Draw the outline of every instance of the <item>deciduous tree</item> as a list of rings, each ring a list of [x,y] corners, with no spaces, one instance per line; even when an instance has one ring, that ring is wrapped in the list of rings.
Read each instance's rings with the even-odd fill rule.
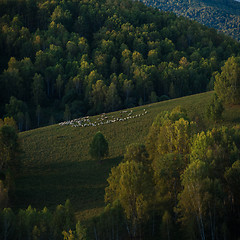
[[[97,132],[94,137],[90,145],[90,151],[89,149],[90,156],[94,159],[98,160],[99,161],[103,159],[104,157],[108,156],[109,150],[108,143],[104,136],[101,132]]]
[[[221,69],[221,73],[217,74],[215,77],[214,89],[216,92],[219,98],[225,103],[235,104],[239,104],[240,102],[240,62],[239,58],[231,57],[225,62],[225,64]]]

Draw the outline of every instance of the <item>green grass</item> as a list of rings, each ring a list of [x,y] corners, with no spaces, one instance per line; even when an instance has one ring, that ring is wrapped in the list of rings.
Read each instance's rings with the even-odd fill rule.
[[[215,123],[209,123],[205,117],[206,106],[208,105],[213,93],[209,92],[144,106],[133,108],[133,115],[142,113],[145,108],[149,113],[138,118],[130,119],[124,122],[118,122],[95,127],[76,128],[69,126],[64,126],[54,125],[25,132],[19,134],[22,148],[24,152],[22,163],[22,167],[16,179],[16,197],[13,203],[13,208],[26,208],[30,203],[33,207],[40,208],[46,207],[53,209],[59,204],[63,204],[68,197],[72,201],[78,219],[85,220],[100,213],[104,207],[104,190],[107,184],[106,180],[112,167],[117,165],[121,160],[127,146],[133,142],[144,143],[144,140],[153,121],[157,114],[165,110],[170,110],[177,106],[181,106],[187,109],[190,117],[196,119],[202,127],[212,127]],[[90,142],[97,131],[101,131],[105,136],[109,143],[109,157],[100,164],[92,160],[88,154]],[[240,123],[240,106],[228,107],[224,114],[224,120],[220,123],[229,126]],[[120,111],[107,114],[109,116],[121,117]],[[98,117],[96,116],[89,118],[93,121]]]

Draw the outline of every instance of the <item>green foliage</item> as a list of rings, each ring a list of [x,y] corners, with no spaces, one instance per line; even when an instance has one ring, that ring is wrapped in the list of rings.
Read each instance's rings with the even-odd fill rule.
[[[0,230],[1,235],[3,238],[4,239],[10,239],[14,237],[14,233],[16,228],[16,222],[14,217],[15,217],[13,212],[11,208],[4,208],[0,213],[2,220],[2,222]]]
[[[96,133],[90,145],[89,153],[92,158],[99,161],[103,159],[104,157],[108,156],[109,152],[109,150],[108,143],[103,134],[100,131]]]
[[[0,114],[14,117],[18,122],[19,130],[27,130],[30,126],[27,122],[31,119],[31,127],[37,127],[48,124],[51,116],[58,122],[64,119],[64,105],[68,105],[73,118],[126,108],[158,101],[164,98],[174,98],[206,91],[212,78],[212,74],[220,69],[229,56],[238,56],[240,52],[239,43],[228,37],[197,23],[175,15],[144,6],[144,4],[127,0],[122,1],[118,0],[112,4],[107,0],[84,2],[34,1],[14,1],[0,1],[1,16],[0,23],[0,63]],[[154,2],[155,6],[172,5],[178,9],[183,5],[189,5],[185,2],[172,0],[167,3],[161,2]],[[34,116],[39,104],[42,109],[41,119]],[[230,21],[235,26],[237,22],[234,15],[234,21]],[[196,8],[187,11],[195,13]]]
[[[110,175],[108,179],[109,186],[105,190],[105,202],[113,203],[118,200],[124,210],[125,215],[128,220],[130,225],[129,228],[130,235],[134,237],[138,234],[138,231],[141,231],[140,227],[142,222],[146,221],[151,203],[152,192],[151,189],[151,181],[149,181],[151,178],[151,174],[147,168],[141,162],[131,161],[126,161],[119,164],[116,168],[112,168]]]
[[[239,104],[240,102],[240,66],[239,59],[234,57],[230,57],[225,63],[225,64],[222,68],[221,74],[218,73],[215,77],[214,90],[215,88],[216,93],[221,100],[225,103],[232,104]]]
[[[190,158],[192,162],[196,159],[207,162],[209,164],[214,168],[215,168],[214,175],[221,176],[226,168],[231,166],[232,163],[238,159],[239,154],[239,150],[236,144],[234,139],[235,131],[234,129],[230,129],[223,127],[219,129],[213,129],[210,131],[198,133],[192,145],[191,154]]]
[[[44,82],[43,77],[39,74],[36,73],[33,78],[32,89],[32,91],[34,102],[36,106],[41,105],[44,101],[46,97],[45,95],[44,86]]]
[[[19,164],[17,156],[19,152],[19,148],[18,137],[16,130],[12,127],[7,125],[3,125],[5,126],[0,127],[0,150],[1,148],[0,155],[0,171],[6,172],[9,171],[14,171],[18,170],[19,166]]]
[[[66,240],[75,240],[74,234],[70,228],[69,232],[63,231],[62,233],[64,237],[63,239]]]
[[[14,117],[5,117],[4,119],[0,119],[0,127],[4,126],[5,125],[6,125],[13,127],[17,132],[17,126],[16,121],[12,118]]]
[[[111,83],[107,91],[106,96],[105,109],[108,111],[113,111],[119,109],[121,105],[121,100],[118,93],[116,86],[114,83]]]
[[[215,93],[214,96],[211,101],[210,104],[209,104],[206,112],[208,119],[210,119],[214,121],[218,121],[222,119],[222,114],[224,110],[224,109],[221,99],[220,101],[218,97]]]
[[[153,123],[149,131],[146,142],[147,149],[152,159],[156,155],[162,155],[170,153],[181,154],[185,155],[185,154],[189,153],[190,142],[196,128],[196,124],[187,120],[188,118],[186,114],[186,111],[178,107],[173,109],[171,113],[167,112],[162,112],[164,113],[159,114]]]
[[[168,211],[165,211],[162,218],[161,231],[161,236],[163,239],[167,239],[170,240],[172,235],[172,231],[173,229],[171,216]]]
[[[111,204],[118,201],[123,209],[128,224],[125,230],[131,238],[142,234],[150,237],[148,230],[143,230],[142,226],[155,227],[155,221],[160,227],[157,233],[151,232],[152,236],[160,236],[169,239],[179,236],[189,239],[214,239],[222,234],[229,232],[229,236],[239,236],[238,228],[239,214],[232,209],[239,209],[238,177],[239,173],[239,129],[223,127],[196,134],[196,125],[181,117],[187,118],[186,111],[176,108],[169,112],[163,112],[157,116],[150,130],[147,140],[147,150],[149,150],[150,156],[143,145],[133,144],[128,147],[124,156],[124,161],[112,169],[108,179],[108,185],[105,191],[105,201]],[[152,212],[153,220],[148,219]],[[181,232],[180,230],[179,223],[181,223]]]
[[[164,211],[169,211],[168,215],[172,213],[173,208],[176,207],[177,199],[177,195],[181,192],[180,175],[184,170],[186,166],[184,159],[180,155],[170,154],[166,154],[166,155],[155,157],[152,162],[153,178],[155,186],[155,201],[157,206],[159,210]]]
[[[65,121],[69,121],[71,118],[71,112],[68,104],[66,104],[65,107],[64,115],[64,119]]]
[[[195,221],[198,228],[197,230],[199,237],[204,238],[209,236],[214,237],[221,233],[219,227],[223,221],[224,221],[228,229],[232,229],[232,233],[238,230],[232,226],[239,220],[239,216],[235,216],[233,221],[226,220],[232,213],[231,209],[237,202],[229,201],[229,194],[235,197],[237,201],[238,198],[230,188],[236,188],[231,185],[231,175],[238,166],[239,149],[237,148],[234,140],[236,132],[234,129],[221,128],[219,129],[214,129],[205,133],[203,132],[197,135],[193,143],[191,153],[191,162],[181,176],[182,180],[183,190],[179,195],[178,211],[182,217],[181,220],[184,224],[188,224],[191,221]],[[230,180],[227,183],[225,179]]]
[[[12,96],[10,99],[10,101],[8,105],[7,103],[5,107],[6,109],[7,115],[10,117],[12,117],[17,120],[18,124],[19,131],[20,130],[22,130],[24,118],[24,114],[27,110],[26,106],[24,102]]]
[[[75,218],[72,219],[71,226],[71,230],[69,227],[69,221],[68,219],[71,214],[73,217],[73,212],[69,213],[69,208],[70,204],[68,199],[64,206],[58,205],[54,212],[50,212],[45,206],[43,210],[37,210],[29,206],[26,210],[20,209],[16,215],[11,208],[5,208],[2,210],[0,210],[0,239],[40,239],[63,239],[62,234],[63,232],[65,239],[80,240],[86,240],[86,230],[78,221],[77,225],[75,222]]]
[[[179,198],[178,211],[180,212],[181,220],[186,226],[190,221],[194,221],[198,228],[196,232],[198,237],[204,240],[206,233],[206,220],[208,216],[208,213],[215,214],[214,212],[218,206],[216,206],[219,202],[221,195],[209,191],[214,181],[208,178],[208,168],[206,164],[202,161],[196,160],[189,165],[185,171],[182,177],[182,184],[184,188],[182,192],[179,194]],[[212,219],[209,220],[214,221],[210,223],[213,231],[215,232],[216,224],[216,220],[214,215]],[[221,191],[221,186],[219,186],[219,182],[217,182],[218,186]]]
[[[147,153],[145,145],[139,144],[130,144],[126,149],[126,153],[124,155],[124,161],[133,161],[145,164],[149,163],[148,162],[148,153]]]
[[[86,229],[83,225],[82,226],[79,220],[76,225],[76,239],[79,240],[86,240],[87,236]]]
[[[93,107],[96,113],[99,113],[103,112],[104,108],[104,104],[106,96],[106,92],[107,90],[106,86],[102,80],[97,80],[96,84],[93,84],[92,87],[92,92],[91,101],[93,105]]]
[[[239,189],[240,181],[239,177],[240,175],[240,161],[238,160],[234,162],[231,167],[227,169],[227,170],[224,174],[224,178],[225,178],[228,184],[228,189],[231,193],[234,199],[234,202],[236,202],[236,204],[239,204],[240,198],[239,191],[236,189]]]
[[[119,202],[120,201],[116,201],[111,204],[109,204],[105,207],[103,212],[97,216],[93,218],[92,219],[91,224],[91,228],[95,229],[94,230],[94,236],[95,238],[106,239],[110,238],[117,239],[125,238],[127,236],[125,226],[124,212]]]

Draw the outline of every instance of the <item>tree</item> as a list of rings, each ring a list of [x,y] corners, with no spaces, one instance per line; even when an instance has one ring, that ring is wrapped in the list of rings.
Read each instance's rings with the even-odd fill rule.
[[[105,202],[112,204],[117,201],[119,201],[124,211],[127,221],[127,230],[131,238],[136,237],[139,233],[141,236],[141,224],[147,220],[150,207],[152,203],[152,178],[151,173],[147,167],[141,162],[134,161],[134,158],[133,160],[120,163],[117,167],[112,168],[109,178],[107,179],[108,183],[108,186],[105,190]]]
[[[46,97],[46,95],[44,89],[44,81],[42,76],[41,75],[36,73],[33,78],[32,88],[32,92],[35,105],[38,106],[36,105],[42,104]]]
[[[158,52],[155,48],[154,50],[150,50],[148,53],[148,62],[151,66],[152,65],[158,64],[159,60]]]
[[[76,233],[75,233],[77,238],[75,239],[80,240],[86,240],[87,236],[87,232],[85,227],[79,222],[81,221],[78,221],[76,225]]]
[[[62,239],[62,233],[65,232],[65,236],[68,237],[68,235],[67,230],[70,234],[69,230],[73,229],[73,228],[75,224],[75,220],[74,211],[73,211],[69,200],[66,200],[65,204],[64,206],[60,204],[60,205],[57,206],[55,211],[53,215],[52,224],[54,239]],[[63,238],[66,239],[70,239],[68,238]]]
[[[207,115],[208,119],[212,119],[213,121],[217,121],[221,119],[222,118],[222,114],[224,110],[224,108],[222,102],[215,93],[209,105],[208,106],[207,111]]]
[[[123,83],[123,90],[125,94],[125,106],[128,106],[129,100],[130,95],[132,91],[134,88],[134,86],[132,80],[129,80],[125,79]]]
[[[16,225],[15,227],[14,218],[14,214],[11,208],[4,208],[2,212],[3,217],[2,234],[3,232],[2,236],[4,240],[6,239],[10,239],[14,237],[14,232]]]
[[[195,239],[200,237],[202,240],[209,239],[216,239],[221,233],[219,227],[225,221],[224,216],[227,210],[225,204],[223,186],[220,179],[214,177],[211,173],[211,166],[207,162],[196,160],[189,164],[187,168],[181,176],[182,180],[183,191],[179,195],[179,201],[177,211],[180,215],[180,219],[185,226],[188,231],[188,233],[192,232],[191,235],[196,234]],[[188,227],[190,223],[191,227]]]
[[[56,85],[59,99],[61,99],[61,95],[62,89],[64,82],[61,75],[59,74],[56,80]]]
[[[153,103],[157,102],[158,100],[158,98],[155,91],[152,91],[150,97],[150,102]]]
[[[225,64],[221,70],[222,70],[221,74],[219,73],[215,76],[214,91],[215,89],[216,93],[221,100],[225,103],[232,104],[239,104],[240,102],[240,62],[239,58],[231,57],[225,62]]]
[[[93,103],[93,107],[96,113],[100,113],[103,112],[104,108],[104,105],[106,97],[107,88],[103,80],[97,80],[96,84],[93,84],[92,87],[91,102]]]
[[[240,217],[239,215],[240,211],[240,191],[239,193],[240,185],[240,160],[236,160],[232,165],[231,168],[230,168],[225,172],[224,177],[226,179],[227,183],[227,192],[229,197],[230,195],[232,200],[231,202],[232,206],[230,206],[230,209],[232,209],[232,213],[230,216],[232,215],[233,217],[228,218],[232,220],[230,222],[229,231],[232,233],[239,233],[239,229],[238,224]]]
[[[5,117],[2,121],[0,118],[0,127],[4,126],[5,125],[11,126],[12,127],[17,131],[18,130],[16,121],[12,118],[14,117]]]
[[[73,82],[75,86],[76,90],[76,93],[80,95],[82,91],[83,84],[83,80],[81,76],[79,74],[73,78]]]
[[[89,152],[92,158],[99,161],[103,159],[106,156],[108,156],[109,150],[108,143],[103,134],[100,131],[96,133],[90,145],[90,149]]]
[[[71,118],[71,112],[68,104],[66,104],[65,107],[64,115],[64,119],[65,121],[69,121]]]
[[[11,97],[8,105],[7,103],[5,107],[6,109],[6,113],[7,111],[8,116],[13,117],[15,120],[18,119],[18,113],[21,112],[25,112],[26,110],[26,106],[24,102],[20,100],[19,101],[16,97],[12,96]]]
[[[121,103],[121,99],[120,98],[115,84],[113,83],[111,83],[106,93],[106,98],[105,107],[106,111],[113,111],[119,109]]]
[[[185,170],[181,177],[183,190],[179,195],[178,212],[181,217],[180,219],[190,232],[198,235],[202,239],[214,239],[221,234],[221,229],[219,228],[224,222],[226,228],[231,232],[232,236],[237,235],[238,229],[234,227],[239,218],[239,214],[237,209],[239,209],[239,202],[238,193],[236,194],[237,185],[236,184],[236,178],[239,173],[238,162],[239,150],[236,145],[235,141],[237,133],[234,129],[229,129],[222,127],[222,128],[200,133],[195,138],[192,144],[190,158],[190,163]],[[193,236],[194,240],[199,237]],[[234,175],[235,180],[232,181]]]
[[[41,113],[42,109],[41,111],[41,106],[39,105],[38,104],[36,110],[37,124],[38,128],[40,125]]]
[[[167,154],[171,153],[176,154],[180,154],[186,158],[187,154],[189,154],[190,150],[190,145],[191,139],[195,131],[196,125],[194,122],[190,122],[187,117],[185,111],[179,108],[174,108],[171,113],[167,112],[164,112],[158,115],[151,127],[147,138],[146,145],[151,158],[154,158],[154,156]]]
[[[170,154],[164,154],[166,155],[155,157],[152,162],[153,178],[155,186],[155,201],[157,206],[160,211],[167,211],[170,215],[174,213],[173,210],[177,205],[178,200],[177,197],[182,189],[181,185],[180,176],[184,169],[185,165],[183,159],[180,155]],[[174,217],[176,220],[176,215]]]
[[[19,166],[17,155],[19,152],[18,136],[16,131],[13,127],[6,125],[5,125],[0,128],[0,171],[15,170],[17,170]]]
[[[162,217],[161,230],[161,235],[162,239],[165,239],[170,240],[172,235],[173,229],[171,216],[169,212],[167,211],[165,211]]]
[[[185,171],[182,177],[182,183],[184,188],[180,195],[179,194],[179,199],[178,210],[181,216],[181,221],[187,225],[191,221],[196,221],[199,231],[201,239],[204,240],[206,236],[205,237],[206,232],[204,218],[205,213],[204,204],[204,200],[206,192],[204,189],[204,181],[207,176],[207,167],[205,163],[201,161],[197,160],[189,165]]]
[[[68,231],[63,231],[62,233],[64,237],[64,240],[86,240],[87,236],[86,235],[86,228],[81,225],[79,221],[78,221],[76,225],[76,231],[72,231],[71,229],[67,232]]]
[[[231,129],[224,127],[218,129],[214,128],[210,131],[198,133],[192,144],[191,148],[190,161],[194,161],[197,159],[208,163],[211,167],[211,173],[212,177],[223,179],[223,175],[225,170],[231,167],[234,162],[238,160],[239,152],[235,138],[237,134],[235,129]]]
[[[128,161],[143,162],[141,163],[146,164],[150,162],[148,159],[148,153],[147,153],[145,145],[139,144],[130,144],[126,149],[126,153],[124,155],[124,161]]]

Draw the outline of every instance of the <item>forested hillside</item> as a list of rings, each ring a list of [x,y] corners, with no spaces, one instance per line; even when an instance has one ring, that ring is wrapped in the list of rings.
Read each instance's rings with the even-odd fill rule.
[[[15,212],[15,218],[11,218],[9,225],[13,227],[8,230],[17,233],[22,231],[23,236],[38,234],[40,239],[56,230],[69,231],[69,216],[64,214],[66,207],[56,205],[63,204],[69,198],[78,220],[87,227],[87,238],[81,237],[74,239],[141,239],[168,239],[167,233],[170,239],[202,239],[200,230],[206,234],[204,239],[238,239],[239,235],[238,227],[239,219],[239,160],[239,127],[233,127],[239,123],[240,110],[239,105],[233,106],[225,105],[225,109],[221,120],[216,122],[206,118],[206,110],[214,93],[209,92],[106,114],[108,118],[127,118],[128,114],[132,113],[131,118],[106,124],[73,127],[60,124],[23,132],[19,134],[24,154],[21,171],[17,174],[16,183],[15,201],[11,199]],[[99,164],[98,160],[91,159],[89,152],[90,143],[98,130],[104,135],[109,144],[109,156]],[[14,219],[18,221],[30,218],[23,228],[19,227]],[[97,122],[100,116],[88,117],[91,123]],[[199,221],[198,217],[202,218],[202,224],[199,230],[198,225]],[[77,226],[70,229],[77,235]],[[104,204],[104,190],[107,186],[105,197],[107,205]],[[4,225],[0,226],[0,234],[4,229]],[[45,206],[49,209],[40,210]],[[19,207],[26,210],[18,211]],[[44,222],[44,216],[49,217]],[[141,114],[146,110],[148,114]],[[33,208],[26,208],[29,204]]]
[[[152,6],[164,11],[170,11],[176,13],[177,15],[187,17],[193,20],[195,20],[205,25],[216,29],[219,31],[231,36],[236,39],[240,40],[239,26],[240,22],[240,4],[238,1],[230,0],[224,0],[220,1],[212,0],[172,0],[168,1],[160,0],[140,0],[149,6]]]
[[[88,115],[117,110],[122,108],[131,107],[164,99],[173,98],[205,91],[212,86],[212,75],[215,71],[219,71],[225,60],[232,55],[238,56],[240,51],[240,44],[229,37],[219,34],[214,30],[182,17],[178,17],[172,13],[160,12],[156,9],[147,7],[142,3],[127,0],[105,1],[86,0],[78,1],[44,1],[40,0],[8,1],[1,0],[0,5],[0,114],[6,116],[12,116],[17,120],[19,129],[23,130],[63,120]]]

